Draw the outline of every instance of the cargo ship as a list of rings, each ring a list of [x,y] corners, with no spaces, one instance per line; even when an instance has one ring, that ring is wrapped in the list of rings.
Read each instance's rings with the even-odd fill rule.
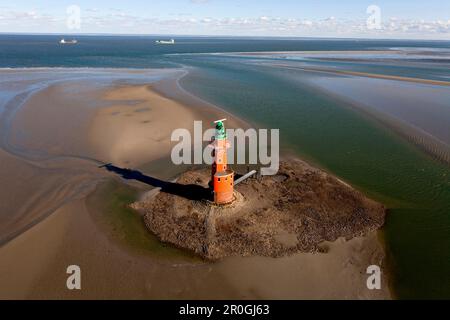
[[[61,39],[59,43],[62,44],[77,44],[78,41],[74,39],[70,40],[65,40],[64,38],[62,39]]]
[[[175,44],[175,40],[173,39],[169,40],[156,40],[156,44],[167,44],[171,45]]]

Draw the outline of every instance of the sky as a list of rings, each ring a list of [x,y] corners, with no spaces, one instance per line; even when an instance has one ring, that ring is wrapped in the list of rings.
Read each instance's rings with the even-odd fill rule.
[[[21,0],[10,1],[0,0],[0,33],[22,33],[95,34],[99,33],[120,34],[135,34],[250,36],[313,37],[340,37],[430,39],[450,40],[450,0],[444,0],[297,0],[157,0],[70,0],[45,0],[41,1]]]

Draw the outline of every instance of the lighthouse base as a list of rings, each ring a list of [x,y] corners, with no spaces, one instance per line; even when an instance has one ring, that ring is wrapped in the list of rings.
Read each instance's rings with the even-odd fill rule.
[[[234,198],[234,171],[230,170],[220,172],[216,172],[213,178],[213,189],[214,203],[217,205],[224,205],[233,202]]]

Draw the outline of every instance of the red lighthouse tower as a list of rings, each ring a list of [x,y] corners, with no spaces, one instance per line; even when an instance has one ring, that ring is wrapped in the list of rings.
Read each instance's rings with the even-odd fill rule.
[[[212,167],[212,181],[214,193],[214,202],[219,205],[231,203],[234,199],[234,172],[228,168],[227,159],[227,150],[230,146],[227,139],[225,127],[223,123],[226,119],[215,121],[215,138],[212,144],[214,160]]]

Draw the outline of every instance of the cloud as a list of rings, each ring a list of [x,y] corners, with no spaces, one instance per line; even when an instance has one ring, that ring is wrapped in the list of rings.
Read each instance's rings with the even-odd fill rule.
[[[31,27],[35,27],[42,26],[42,24],[53,24],[59,20],[63,21],[64,20],[54,16],[40,12],[34,9],[26,11],[20,10],[14,10],[6,7],[1,9],[0,16],[0,20],[5,23],[12,26],[19,24],[24,24]],[[34,32],[37,30],[33,30]]]
[[[341,19],[333,16],[323,19],[316,19],[284,18],[265,15],[257,17],[228,17],[220,18],[208,16],[200,17],[181,15],[173,15],[166,18],[134,14],[127,11],[113,8],[102,10],[95,8],[81,9],[81,28],[82,32],[155,34],[161,33],[174,34],[213,35],[281,36],[313,36],[336,37],[362,37],[423,38],[450,39],[450,20],[423,20],[403,19],[392,17],[383,20],[379,29],[371,30],[367,27],[365,19]],[[26,11],[14,10],[6,8],[0,10],[1,32],[68,32],[66,25],[67,16],[65,10],[57,15],[50,15],[36,9]],[[194,3],[207,2],[207,0],[189,0]]]

